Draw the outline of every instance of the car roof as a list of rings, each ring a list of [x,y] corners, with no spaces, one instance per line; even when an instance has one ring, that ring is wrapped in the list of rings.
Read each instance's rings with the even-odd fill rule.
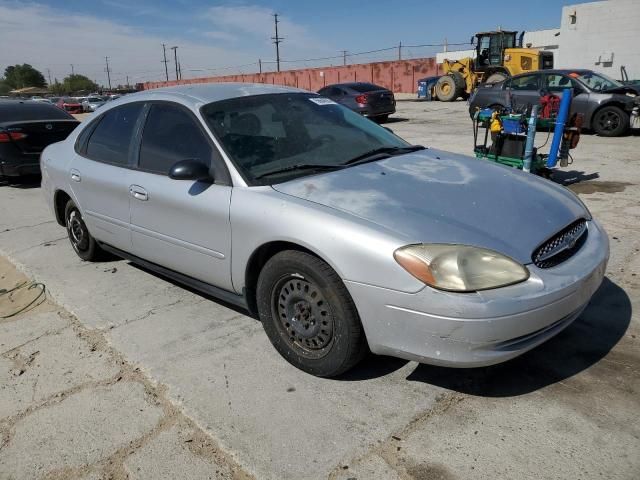
[[[593,73],[593,70],[585,69],[547,69],[543,70],[539,70],[532,72],[527,72],[514,76],[522,76],[534,74],[539,74],[543,73],[548,74],[564,74],[566,75],[572,73],[584,74],[587,73]]]
[[[24,101],[16,101],[0,102],[0,122],[22,119],[73,119],[73,117],[57,107],[49,103],[30,100]]]
[[[341,83],[331,84],[324,87],[322,88],[333,87],[345,87],[350,88],[354,86],[365,85],[370,85],[375,86],[381,88],[385,88],[370,82],[347,82],[345,83]]]
[[[293,92],[302,93],[312,93],[305,90],[286,86],[251,83],[221,83],[215,83],[180,85],[147,90],[124,96],[113,102],[114,104],[122,104],[134,101],[157,100],[167,100],[171,99],[178,100],[182,103],[195,106],[216,101],[246,96]]]

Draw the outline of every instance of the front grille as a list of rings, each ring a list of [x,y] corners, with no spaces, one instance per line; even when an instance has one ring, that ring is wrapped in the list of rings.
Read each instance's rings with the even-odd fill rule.
[[[582,246],[586,240],[588,233],[587,223],[585,219],[580,219],[559,232],[536,249],[533,254],[532,259],[535,265],[540,268],[551,268],[571,258]]]

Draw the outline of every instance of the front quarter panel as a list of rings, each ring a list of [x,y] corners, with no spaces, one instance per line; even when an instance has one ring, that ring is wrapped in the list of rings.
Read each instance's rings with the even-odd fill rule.
[[[424,288],[424,284],[413,277],[394,261],[393,252],[399,247],[406,244],[408,240],[381,227],[343,212],[302,199],[277,192],[270,187],[234,187],[231,204],[231,221],[233,242],[232,263],[232,279],[234,288],[239,294],[245,286],[246,267],[253,253],[261,246],[271,242],[280,241],[295,243],[313,252],[329,264],[344,281],[363,283],[406,292],[416,292]]]

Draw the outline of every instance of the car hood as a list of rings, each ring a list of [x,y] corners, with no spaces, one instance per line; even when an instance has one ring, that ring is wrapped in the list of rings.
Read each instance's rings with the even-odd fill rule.
[[[407,243],[452,243],[472,245],[491,249],[507,255],[524,264],[531,263],[531,255],[535,248],[563,228],[579,218],[589,218],[589,212],[573,193],[557,184],[520,171],[475,158],[430,149],[335,171],[297,179],[272,186],[279,192],[340,210],[377,224],[399,235]]]
[[[635,95],[640,95],[640,86],[636,85],[626,85],[617,87],[605,90],[601,93],[616,94],[620,94],[624,95],[628,94]]]

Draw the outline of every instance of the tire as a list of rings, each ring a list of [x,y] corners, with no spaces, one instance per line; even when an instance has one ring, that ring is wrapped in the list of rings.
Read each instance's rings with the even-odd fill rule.
[[[436,95],[439,100],[445,102],[455,101],[460,95],[458,87],[455,80],[451,75],[448,74],[441,77],[437,81],[435,89]]]
[[[257,302],[259,315],[266,333],[273,345],[283,358],[296,367],[310,374],[321,377],[333,377],[345,372],[358,363],[368,350],[364,333],[355,305],[340,278],[330,266],[318,258],[305,252],[290,250],[278,253],[268,260],[260,273],[257,285]]]
[[[71,245],[78,256],[85,261],[94,261],[99,260],[101,251],[95,240],[89,232],[82,218],[81,213],[73,201],[69,200],[65,207],[65,224]]]
[[[489,75],[484,83],[491,84],[500,82],[508,78],[508,77],[505,73],[499,72],[495,72],[490,75]]]
[[[617,106],[605,106],[597,111],[594,115],[592,121],[592,128],[599,136],[608,137],[614,137],[622,135],[629,129],[629,115]]]

